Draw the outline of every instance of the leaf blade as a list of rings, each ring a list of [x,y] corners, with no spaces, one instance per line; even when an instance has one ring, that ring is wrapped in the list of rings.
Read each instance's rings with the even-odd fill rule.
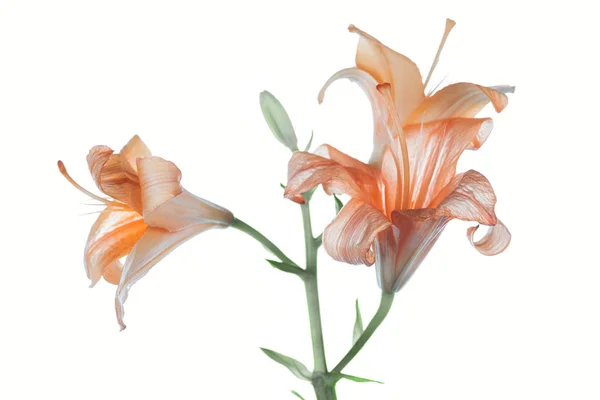
[[[360,311],[358,299],[357,298],[355,305],[355,322],[353,330],[353,345],[354,345],[363,333],[364,331],[363,323],[361,313]]]
[[[300,275],[304,274],[304,270],[296,266],[288,264],[283,262],[279,262],[274,260],[266,259],[267,262],[273,267],[279,270],[284,272],[293,274]]]
[[[260,349],[270,358],[274,361],[286,367],[293,374],[300,379],[310,381],[312,374],[305,365],[298,361],[292,358],[279,353],[265,348]]]
[[[360,377],[344,374],[342,374],[341,377],[342,378],[350,380],[354,382],[361,383],[373,383],[384,384],[383,382],[375,380]]]

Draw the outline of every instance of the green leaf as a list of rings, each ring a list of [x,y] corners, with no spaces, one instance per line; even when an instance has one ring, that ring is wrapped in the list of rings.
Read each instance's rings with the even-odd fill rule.
[[[342,373],[341,377],[355,382],[362,383],[373,383],[384,384],[383,382],[355,376],[343,374]]]
[[[334,194],[333,196],[334,198],[336,211],[336,215],[340,212],[344,205],[340,199]]]
[[[309,151],[310,147],[311,147],[314,136],[314,131],[311,131],[311,136],[307,145],[304,150],[305,152],[308,151]]]
[[[273,360],[288,368],[294,375],[300,379],[310,381],[312,376],[311,372],[307,368],[304,364],[294,359],[271,350],[263,348],[261,349],[264,353]]]
[[[353,330],[353,345],[355,344],[360,337],[364,331],[362,318],[359,306],[358,298],[356,301],[355,308],[356,317],[355,318],[355,322]]]
[[[284,272],[300,275],[304,274],[304,270],[296,266],[285,263],[267,259],[266,260],[269,264],[275,268]]]
[[[263,91],[260,95],[260,105],[265,120],[276,139],[292,151],[298,151],[297,138],[291,121],[287,113],[277,98],[267,91]]]
[[[285,190],[286,189],[286,185],[285,185],[282,183],[280,183],[280,187]]]
[[[294,390],[293,390],[290,392],[300,399],[305,400],[299,393]]]

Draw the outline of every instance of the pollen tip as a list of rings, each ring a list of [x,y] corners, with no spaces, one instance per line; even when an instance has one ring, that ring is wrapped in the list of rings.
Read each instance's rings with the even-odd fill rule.
[[[456,24],[457,23],[453,20],[449,18],[447,18],[446,21],[446,29],[449,30],[453,28]]]
[[[348,27],[348,31],[353,33],[357,31],[358,29],[355,25],[351,24]]]
[[[61,174],[65,174],[66,173],[66,169],[63,162],[60,160],[58,160],[57,165],[59,170]]]

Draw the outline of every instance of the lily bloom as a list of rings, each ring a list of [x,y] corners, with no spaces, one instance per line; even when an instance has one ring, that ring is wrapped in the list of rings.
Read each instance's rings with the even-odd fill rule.
[[[491,118],[473,118],[489,102],[499,113],[507,104],[506,93],[514,90],[509,86],[485,87],[470,83],[452,84],[430,95],[425,95],[425,87],[432,71],[424,83],[418,68],[411,60],[389,48],[368,34],[351,25],[349,30],[360,35],[355,67],[339,71],[325,85],[319,96],[320,103],[328,86],[337,79],[347,78],[359,84],[368,96],[372,106],[374,125],[374,148],[369,164],[357,160],[328,145],[321,146],[313,153],[295,152],[289,162],[288,179],[285,196],[290,199],[320,184],[328,194],[348,194],[351,199],[324,232],[323,243],[326,250],[334,259],[352,264],[376,264],[378,283],[384,291],[395,292],[401,289],[428,253],[449,221],[453,219],[476,222],[489,227],[485,236],[476,242],[474,235],[479,225],[468,229],[467,235],[474,247],[485,255],[497,255],[508,246],[511,236],[504,224],[497,219],[494,211],[496,197],[489,181],[480,173],[473,170],[457,174],[456,165],[464,149],[477,150],[485,141],[493,129]],[[431,70],[435,67],[441,50],[454,22],[448,19],[445,33]]]
[[[193,195],[180,186],[181,172],[173,163],[153,155],[137,134],[117,153],[105,146],[94,146],[87,156],[88,167],[97,186],[109,199],[98,196],[86,190],[71,178],[62,162],[58,162],[59,170],[70,183],[85,194],[105,205],[89,234],[84,252],[84,266],[92,287],[103,277],[107,282],[118,285],[115,302],[118,322],[123,330],[124,304],[131,286],[146,274],[154,265],[178,246],[199,233],[214,228],[227,228],[233,221],[233,215],[230,211]],[[127,255],[124,266],[119,260]]]

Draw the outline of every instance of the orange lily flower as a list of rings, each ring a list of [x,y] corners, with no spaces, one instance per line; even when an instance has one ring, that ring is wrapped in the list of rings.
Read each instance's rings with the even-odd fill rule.
[[[379,286],[386,292],[396,292],[407,282],[434,244],[448,222],[454,218],[488,225],[488,231],[482,239],[475,241],[474,234],[478,227],[469,228],[467,234],[474,247],[485,255],[499,254],[508,246],[511,237],[509,231],[497,218],[494,211],[496,197],[488,180],[481,173],[472,170],[456,175],[456,164],[463,151],[479,149],[491,132],[493,122],[488,118],[472,118],[490,101],[498,113],[507,105],[506,93],[515,89],[507,86],[485,87],[470,83],[452,84],[431,95],[425,95],[425,87],[430,77],[430,72],[424,84],[418,68],[411,60],[387,47],[373,37],[351,25],[349,31],[360,34],[355,67],[339,71],[325,85],[319,96],[320,103],[328,86],[337,79],[347,78],[359,84],[368,96],[372,105],[374,124],[374,148],[369,165],[357,160],[328,145],[320,146],[314,153],[295,152],[290,161],[285,196],[290,199],[320,184],[328,194],[348,194],[351,199],[324,232],[323,243],[326,250],[334,259],[352,264],[376,265]],[[455,22],[448,20],[445,33],[431,70],[437,63],[441,49]]]
[[[197,197],[182,188],[180,184],[181,172],[173,163],[153,155],[137,134],[123,148],[120,153],[115,154],[113,150],[105,146],[96,146],[91,149],[87,157],[89,168],[98,188],[111,199],[107,199],[97,196],[83,188],[71,178],[62,162],[58,162],[59,170],[71,184],[84,193],[106,206],[92,227],[84,251],[84,264],[87,275],[93,287],[102,276],[107,281],[118,286],[115,299],[118,322],[124,330],[124,304],[131,286],[146,274],[156,263],[181,244],[198,234],[212,228],[227,228],[233,221],[233,214],[224,208]],[[124,266],[118,259],[127,256]]]

